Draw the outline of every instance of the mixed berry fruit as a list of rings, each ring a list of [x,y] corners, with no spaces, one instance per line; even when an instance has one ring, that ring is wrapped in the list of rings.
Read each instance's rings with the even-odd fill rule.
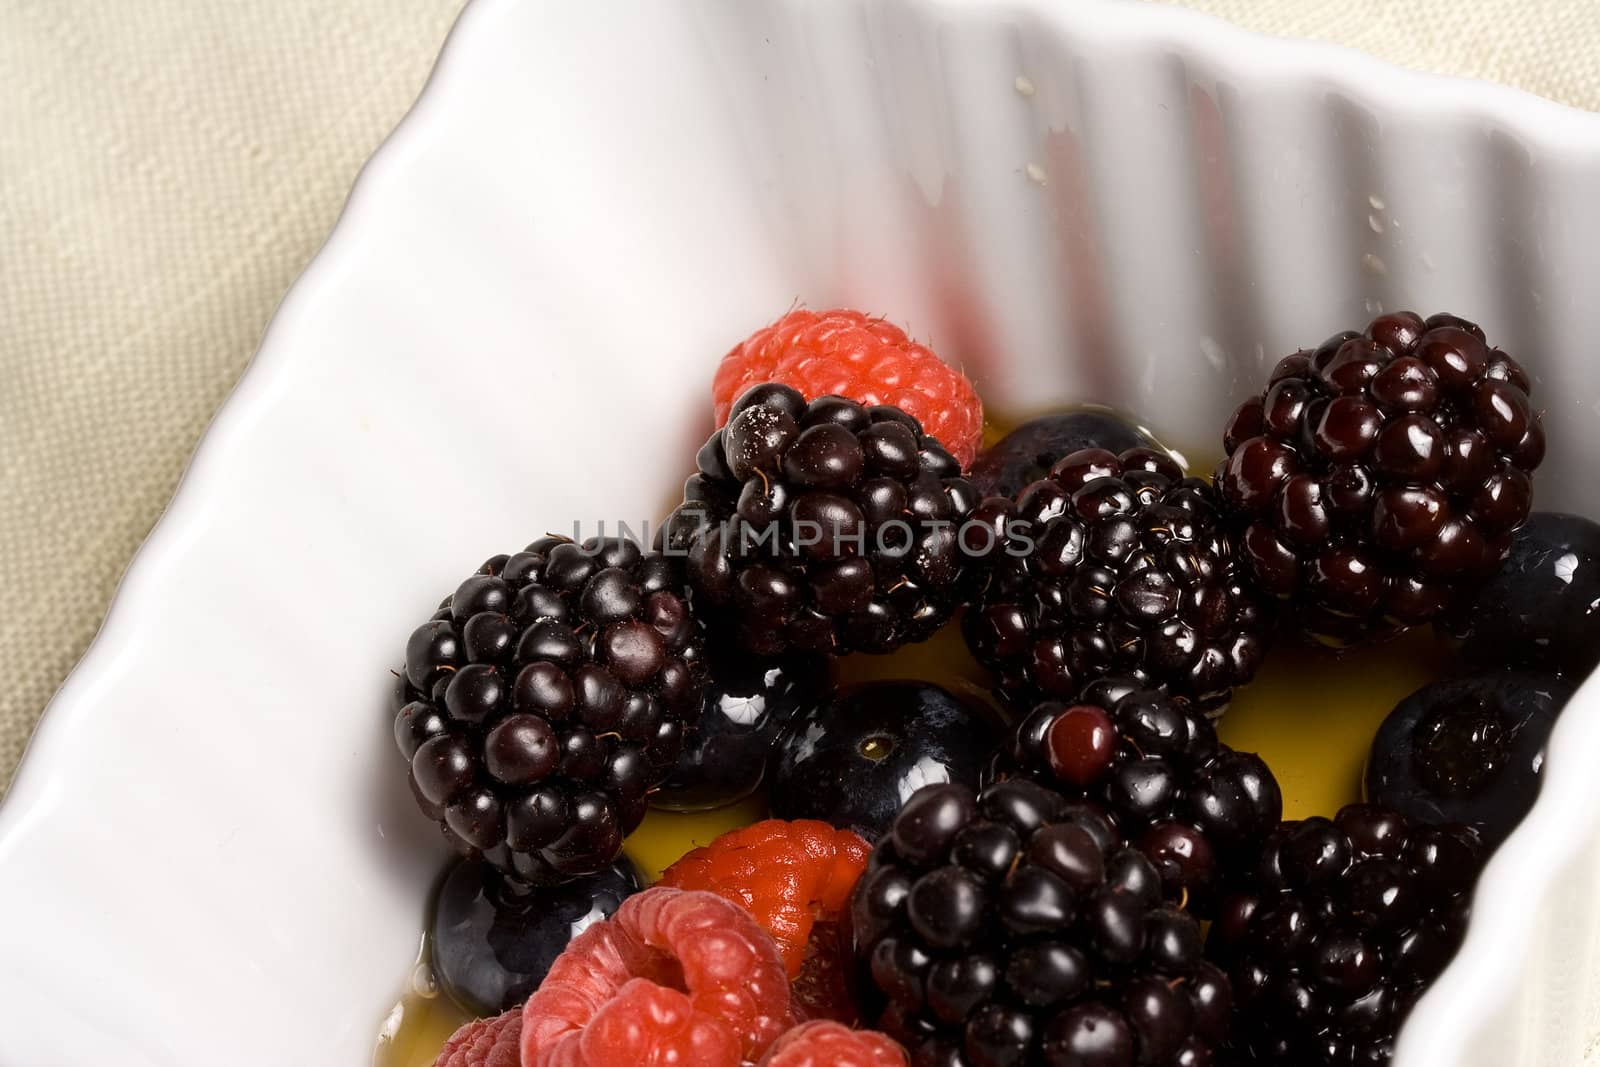
[[[723,642],[762,656],[798,651],[843,654],[851,651],[884,652],[930,636],[960,606],[982,554],[994,547],[994,538],[962,537],[979,498],[950,452],[902,409],[828,395],[809,401],[789,385],[768,382],[745,393],[696,456],[698,471],[685,485],[684,499],[663,528],[665,550],[682,555],[695,605]]]
[[[1440,628],[1464,640],[1462,655],[1465,662],[1488,666],[1526,667],[1557,672],[1579,682],[1600,664],[1600,526],[1586,518],[1560,513],[1535,513],[1512,536],[1510,555],[1498,573],[1479,588],[1466,590],[1439,621]]]
[[[907,1047],[917,1063],[950,1064],[1102,1063],[1201,1064],[1227,1036],[1230,1009],[1227,982],[1202,956],[1202,938],[1197,919],[1163,902],[1160,876],[1150,862],[1063,795],[1023,778],[1000,782],[978,794],[954,784],[927,787],[909,800],[874,853],[851,908],[856,950],[871,976],[881,1027]]]
[[[889,681],[845,687],[791,719],[772,756],[768,800],[772,814],[787,819],[814,818],[857,831],[873,841],[881,836],[913,792],[936,782],[954,782],[976,787],[983,771],[986,755],[997,747],[1002,730],[993,709],[959,697],[940,686],[927,682]]]
[[[1516,670],[1464,675],[1430,684],[1399,703],[1376,735],[1364,777],[1368,799],[1390,806],[1414,822],[1460,822],[1472,827],[1489,846],[1498,845],[1522,819],[1538,795],[1548,735],[1574,687],[1558,675]]]
[[[758,331],[730,350],[717,368],[711,384],[715,421],[719,428],[728,424],[739,401],[755,386],[775,382],[797,389],[807,401],[830,396],[848,398],[866,407],[890,406],[914,418],[956,458],[962,470],[971,467],[982,439],[984,421],[982,404],[970,380],[887,320],[846,309],[816,312],[800,307]]]
[[[1084,407],[1035,418],[983,450],[984,414],[973,383],[893,325],[852,311],[793,311],[733,348],[714,372],[712,433],[654,545],[547,537],[479,567],[407,641],[393,727],[419,806],[463,855],[440,888],[430,933],[432,967],[451,998],[478,1016],[445,1045],[438,1067],[823,1067],[1098,1067],[1388,1063],[1403,1019],[1459,946],[1480,864],[1533,803],[1552,726],[1578,681],[1600,661],[1600,526],[1573,516],[1529,513],[1545,436],[1524,369],[1463,318],[1393,313],[1284,359],[1222,431],[1223,460],[1209,480],[1109,409]],[[1251,682],[1276,637],[1345,646],[1429,621],[1471,667],[1403,699],[1372,740],[1364,805],[1284,822],[1297,782],[1218,739],[1233,692]],[[695,843],[648,889],[621,851],[649,810],[689,812],[738,804],[763,806],[773,817]],[[986,673],[982,688],[943,665],[844,686],[833,668],[918,644],[948,624]],[[1289,701],[1278,715],[1309,735],[1319,726]]]
[[[519,1007],[489,1018],[481,1018],[464,1026],[447,1040],[438,1058],[436,1067],[521,1067],[521,1044],[522,1012]]]
[[[395,741],[410,765],[412,789],[421,808],[460,851],[483,859],[508,877],[532,885],[550,885],[600,871],[617,859],[623,839],[645,816],[648,792],[672,770],[701,712],[703,629],[684,590],[677,561],[614,537],[577,544],[546,536],[516,554],[493,557],[465,580],[406,642],[403,692],[394,723]]]
[[[476,1014],[489,1014],[521,1005],[538,986],[572,938],[591,925],[614,914],[624,900],[641,889],[639,874],[625,857],[603,871],[552,887],[519,886],[482,861],[466,860],[453,867],[436,894],[429,933],[433,971],[441,987],[463,1009]]]
[[[664,810],[697,811],[721,808],[756,793],[766,774],[767,758],[778,736],[792,718],[810,708],[827,694],[828,667],[820,656],[799,654],[769,659],[713,648],[707,658],[708,675],[698,727],[688,735],[676,765],[651,795],[651,805]]]
[[[1286,824],[1270,837],[1246,886],[1228,898],[1210,933],[1208,953],[1228,970],[1238,1011],[1229,1037],[1232,1050],[1243,1064],[1351,1065],[1388,1063],[1397,1028],[1416,998],[1447,964],[1464,936],[1472,889],[1481,863],[1482,843],[1470,828],[1450,825],[1413,827],[1399,813],[1376,805],[1351,805],[1331,820],[1319,817]]]
[[[1068,455],[1086,449],[1096,449],[1118,454],[1134,448],[1159,448],[1158,444],[1149,434],[1108,410],[1088,407],[1078,410],[1041,416],[1020,425],[977,456],[971,467],[969,477],[982,495],[1013,499],[1027,486],[1048,477],[1055,464]]]
[[[780,951],[770,935],[744,909],[712,893],[659,886],[629,898],[613,918],[594,925],[576,937],[523,1008],[522,1061],[526,1067],[574,1067],[605,1064],[694,1064],[706,1067],[733,1067],[758,1059],[793,1022],[788,981]]]
[[[1266,651],[1268,604],[1247,582],[1216,494],[1207,482],[1186,476],[1172,455],[1142,446],[1119,454],[1088,448],[1071,454],[997,510],[996,521],[1008,531],[1004,549],[996,552],[965,619],[965,633],[978,660],[994,672],[997,685],[1011,703],[1024,706],[1040,699],[1065,697],[1106,674],[1128,674],[1213,712],[1226,706],[1233,686],[1249,682]]]
[[[807,957],[814,954],[813,929],[817,924],[836,924],[867,861],[868,844],[852,831],[814,820],[790,821],[771,819],[723,835],[708,846],[692,850],[664,872],[659,885],[716,893],[742,906],[774,937],[790,976],[799,974]]]
[[[1282,795],[1271,770],[1256,755],[1237,752],[1220,743],[1211,722],[1191,706],[1129,678],[1109,676],[1089,684],[1071,703],[1046,702],[1039,705],[1014,729],[1010,746],[995,753],[988,772],[992,781],[1021,776],[1062,791],[1103,841],[1124,841],[1141,851],[1160,873],[1164,895],[1198,915],[1210,916],[1222,883],[1253,859],[1282,816]]]
[[[1307,634],[1342,644],[1431,620],[1443,611],[1457,586],[1493,576],[1509,552],[1513,531],[1528,518],[1532,503],[1532,473],[1545,455],[1542,421],[1529,400],[1530,379],[1514,358],[1488,344],[1480,327],[1456,316],[1394,312],[1374,319],[1363,333],[1337,333],[1315,349],[1287,356],[1276,365],[1264,392],[1240,405],[1224,432],[1225,455],[1214,480],[1242,531],[1242,553],[1261,588],[1279,599]]]

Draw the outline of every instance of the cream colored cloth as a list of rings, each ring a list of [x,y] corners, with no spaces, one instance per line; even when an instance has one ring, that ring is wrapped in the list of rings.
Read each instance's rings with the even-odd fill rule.
[[[0,0],[0,598],[0,664],[0,783],[6,782],[41,708],[94,634],[125,564],[167,501],[198,435],[248,359],[277,301],[329,231],[357,169],[417,93],[461,0]],[[1600,7],[1591,0],[1413,0],[1190,0],[1195,5],[1260,30],[1341,40],[1418,67],[1497,79],[1583,106],[1600,107]]]
[[[1600,4],[1594,0],[1162,0],[1201,10],[1257,31],[1284,36],[1309,37],[1363,49],[1394,63],[1428,71],[1500,82],[1582,108],[1600,111]]]

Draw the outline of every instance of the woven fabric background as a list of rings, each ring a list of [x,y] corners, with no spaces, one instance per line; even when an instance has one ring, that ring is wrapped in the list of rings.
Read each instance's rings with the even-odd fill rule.
[[[7,782],[39,713],[94,634],[126,563],[161,512],[200,433],[244,366],[278,300],[328,233],[358,168],[412,101],[462,0],[114,0],[0,0],[0,455],[0,713],[0,786]],[[1502,81],[1581,106],[1600,109],[1600,6],[1589,0],[1183,0],[1254,29],[1345,42],[1411,66]]]

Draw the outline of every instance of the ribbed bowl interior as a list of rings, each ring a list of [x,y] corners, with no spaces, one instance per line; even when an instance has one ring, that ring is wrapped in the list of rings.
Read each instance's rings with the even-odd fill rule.
[[[1405,73],[1340,49],[1262,39],[1180,11],[1138,4],[1036,0],[770,0],[561,5],[475,0],[462,19],[420,104],[365,172],[334,237],[280,309],[255,363],[207,436],[175,503],[131,568],[101,637],[50,708],[0,819],[0,1063],[202,1067],[224,1050],[235,1067],[361,1065],[409,970],[440,845],[411,808],[384,707],[406,633],[480,560],[551,530],[660,516],[708,429],[710,368],[731,342],[797,302],[881,311],[967,369],[994,409],[1020,415],[1070,401],[1102,401],[1135,412],[1203,466],[1218,454],[1221,421],[1279,356],[1396,307],[1467,314],[1531,371],[1552,448],[1538,479],[1539,506],[1599,514],[1600,290],[1600,120],[1505,90]],[[1553,740],[1544,798],[1487,872],[1468,946],[1407,1027],[1399,1067],[1579,1063],[1596,1019],[1600,686],[1591,683],[1572,704]]]

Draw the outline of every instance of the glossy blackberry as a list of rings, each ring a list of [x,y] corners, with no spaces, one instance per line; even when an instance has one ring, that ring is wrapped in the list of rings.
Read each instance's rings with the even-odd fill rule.
[[[463,583],[407,642],[404,679],[393,729],[400,752],[410,762],[412,790],[423,810],[464,854],[478,854],[510,877],[538,886],[602,871],[616,859],[623,839],[644,817],[647,792],[671,771],[700,712],[703,681],[701,632],[674,562],[616,537],[577,543],[547,536],[514,555],[493,557]]]
[[[1048,478],[1029,485],[998,520],[1009,533],[1004,549],[992,554],[987,582],[964,619],[964,632],[976,658],[994,673],[1000,691],[1015,708],[1029,708],[1042,699],[1069,698],[1087,682],[1108,673],[1133,675],[1213,711],[1225,707],[1234,686],[1250,680],[1264,655],[1267,630],[1263,601],[1245,585],[1212,488],[1200,479],[1186,478],[1169,454],[1136,447],[1117,455],[1096,448],[1074,452],[1055,464]]]
[[[1200,929],[1193,917],[1162,904],[1158,876],[1141,854],[1104,839],[1064,796],[1031,782],[1013,779],[977,793],[951,783],[926,787],[911,798],[875,852],[852,898],[851,921],[856,956],[871,978],[866,1015],[910,1050],[913,1063],[957,1067],[1047,1064],[1119,1065],[1204,1065],[1227,1033],[1232,999],[1225,976],[1202,958]]]
[[[1513,358],[1487,344],[1479,327],[1453,316],[1395,312],[1375,318],[1364,333],[1345,332],[1279,361],[1264,392],[1239,405],[1224,434],[1225,458],[1216,471],[1217,488],[1242,529],[1242,552],[1260,586],[1288,604],[1301,629],[1328,643],[1345,644],[1433,619],[1460,587],[1491,576],[1508,554],[1512,533],[1528,516],[1532,499],[1531,474],[1543,458],[1546,443],[1540,417],[1529,401],[1529,378]]]
[[[1010,746],[990,759],[987,782],[1021,775],[1050,786],[1072,800],[1146,855],[1161,875],[1165,897],[1204,917],[1213,914],[1222,885],[1250,866],[1282,815],[1282,794],[1271,769],[1255,754],[1238,752],[1220,743],[1209,720],[1184,701],[1175,700],[1130,678],[1108,677],[1089,684],[1071,702],[1043,702],[1013,730]]]
[[[1351,805],[1331,821],[1322,817],[1284,824],[1269,838],[1253,882],[1227,900],[1210,933],[1206,954],[1230,973],[1237,1005],[1232,1049],[1240,1064],[1294,1064],[1309,1067],[1387,1064],[1391,1058],[1395,1035],[1416,1000],[1450,960],[1462,940],[1469,912],[1470,894],[1482,864],[1482,846],[1473,830],[1460,826],[1410,826],[1400,814],[1374,805]]]
[[[728,424],[711,436],[697,456],[698,472],[686,481],[684,500],[664,526],[664,550],[685,555],[690,584],[712,623],[745,649],[763,655],[792,650],[883,652],[925,638],[947,620],[964,595],[971,558],[995,547],[994,535],[967,522],[979,498],[951,455],[910,416],[891,406],[867,407],[833,395],[807,403],[794,388],[770,383],[750,389],[734,406]]]

